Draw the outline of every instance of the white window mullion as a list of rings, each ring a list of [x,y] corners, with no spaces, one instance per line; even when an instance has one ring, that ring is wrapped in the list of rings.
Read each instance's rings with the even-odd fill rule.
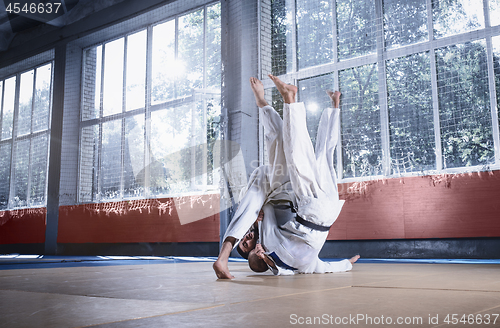
[[[332,12],[333,26],[332,30],[333,42],[333,62],[336,67],[339,60],[338,59],[338,47],[337,24],[337,16],[336,1],[332,0]],[[337,176],[339,182],[343,179],[343,167],[342,144],[342,136],[341,125],[339,131],[338,142],[336,146],[337,154],[336,153],[337,165]],[[337,67],[333,72],[334,84],[334,90],[340,90],[339,79],[339,72]]]
[[[431,46],[430,53],[431,79],[432,100],[435,143],[436,167],[435,169],[439,171],[443,169],[443,160],[442,151],[440,122],[439,107],[438,93],[437,78],[437,72],[435,48]],[[429,42],[434,45],[433,21],[432,2],[434,0],[427,0],[427,14],[428,18],[427,21]]]
[[[33,133],[34,121],[35,98],[36,94],[36,86],[37,72],[37,68],[33,69],[33,83],[32,92],[31,111],[31,121],[29,134]]]
[[[48,176],[50,161],[50,155],[49,157],[50,151],[51,130],[52,108],[53,92],[54,70],[54,60],[51,63],[51,76],[49,90],[49,97],[48,120],[48,124],[46,132],[47,138],[47,151],[45,155],[47,159],[46,162],[46,170],[47,180],[45,186],[44,192],[44,196],[45,204],[47,204],[48,194]],[[78,151],[78,176],[80,169],[79,165],[80,159],[80,151]],[[78,189],[77,192],[78,194]]]
[[[15,163],[16,155],[15,148],[16,144],[17,124],[19,108],[20,84],[20,74],[16,74],[16,81],[14,101],[13,121],[11,140],[12,143],[11,150],[10,187],[9,196],[8,208],[10,209],[14,206],[13,201],[15,197]]]
[[[385,73],[385,60],[384,56],[385,48],[383,18],[383,7],[382,0],[377,0],[375,3],[376,14],[377,44],[377,55],[378,77],[379,91],[378,89],[381,130],[382,165],[382,171],[384,176],[389,176],[391,173],[391,162],[389,128],[389,119],[387,101],[387,89]]]
[[[32,175],[32,169],[31,171],[33,157],[32,155],[34,150],[33,147],[33,139],[31,135],[29,138],[30,139],[28,166],[28,178],[27,189],[26,202],[26,206],[30,206],[30,194]],[[32,90],[31,113],[30,129],[29,133],[31,134],[33,133],[34,119],[34,113],[35,101],[36,89],[37,69],[33,69],[33,83]]]
[[[190,185],[191,191],[195,189],[196,166],[196,150],[195,152],[196,144],[195,136],[196,124],[196,105],[195,96],[196,92],[194,89],[192,95],[194,101],[192,103],[190,107],[191,107],[191,137],[190,135],[191,140],[190,147],[191,145],[190,151],[191,149],[191,170]]]
[[[290,1],[290,0],[285,1],[285,6],[286,8],[286,4],[290,4],[290,8],[289,10],[292,14],[292,20],[291,37],[293,41],[292,42],[292,73],[294,73],[298,71],[298,54],[297,52],[298,48],[297,27],[297,19],[296,4],[295,0]]]
[[[104,85],[105,75],[104,77],[105,71],[105,53],[106,45],[104,44],[102,45],[101,68],[101,79],[100,84],[101,82],[100,93],[100,103],[98,124],[99,128],[98,151],[98,158],[97,179],[96,184],[97,182],[96,190],[97,192],[95,196],[95,201],[100,202],[101,198],[102,178],[101,170],[102,164],[102,146],[103,124],[103,112],[104,110],[103,105]]]
[[[144,169],[144,197],[150,197],[150,175],[151,153],[150,145],[151,135],[151,108],[152,86],[152,68],[153,30],[153,26],[148,26],[147,31],[147,38],[146,61],[146,82],[145,87],[146,96],[145,109],[144,150],[144,157],[143,161]]]
[[[122,117],[121,122],[121,139],[120,160],[121,164],[120,177],[120,198],[123,199],[124,195],[124,172],[125,150],[124,152],[125,146],[125,121],[126,121],[125,117]],[[122,102],[122,113],[126,113],[127,93],[127,65],[128,55],[127,57],[128,49],[128,36],[124,36],[124,47],[123,58],[124,56],[123,65],[123,74],[122,95],[123,93]]]
[[[175,18],[175,32],[174,30],[175,35],[174,48],[174,53],[176,64],[176,65],[180,64],[178,62],[178,50],[179,42],[178,38],[179,32],[178,33],[179,27],[179,18],[177,15]],[[177,77],[178,76],[174,77],[174,99],[177,99],[178,95],[177,88],[178,84],[177,81]]]
[[[207,185],[208,183],[207,169],[209,152],[208,154],[207,140],[209,129],[207,122],[207,103],[205,95],[207,88],[207,79],[208,57],[207,49],[208,19],[208,6],[204,6],[204,18],[203,47],[204,60],[203,71],[203,90],[202,99],[203,121],[202,120],[203,127],[200,127],[200,131],[204,131],[204,141],[202,144],[203,149],[201,161],[202,161],[201,176],[201,180],[203,185]],[[259,53],[257,57],[259,62],[258,66],[260,69],[260,32],[258,38],[259,42],[258,51]],[[260,18],[260,10],[258,10],[258,14]],[[196,97],[194,97],[195,105],[196,103]],[[260,5],[256,8],[260,9]],[[260,28],[257,29],[260,31]]]
[[[31,171],[33,157],[32,154],[34,150],[33,147],[33,140],[32,138],[28,138],[29,142],[29,148],[28,173],[27,190],[26,201],[26,205],[24,206],[30,206],[30,194],[32,175],[32,169]]]
[[[208,33],[207,26],[207,11],[208,7],[206,5],[204,8],[204,12],[203,33],[203,79],[202,88],[205,89],[207,88],[207,65],[208,61],[207,56],[207,31]]]

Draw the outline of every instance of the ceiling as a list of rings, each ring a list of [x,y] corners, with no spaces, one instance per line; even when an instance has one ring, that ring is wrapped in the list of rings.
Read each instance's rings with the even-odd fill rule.
[[[9,0],[0,0],[0,52],[8,50],[14,38],[21,33],[25,34],[36,29],[45,28],[49,26],[60,28],[79,20],[96,12],[120,2],[124,0],[27,0],[17,0],[14,2],[19,3],[19,8],[22,9],[25,3],[28,7],[33,3],[48,8],[48,3],[53,3],[52,8],[55,9],[55,3],[61,3],[56,14],[54,9],[51,14],[45,13],[32,13],[21,10],[16,14],[12,12],[7,12],[7,6],[15,1]],[[9,9],[13,9],[12,4]]]

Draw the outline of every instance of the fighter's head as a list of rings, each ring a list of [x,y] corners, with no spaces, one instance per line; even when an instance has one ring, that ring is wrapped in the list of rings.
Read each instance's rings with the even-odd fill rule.
[[[255,248],[249,253],[248,262],[249,266],[252,271],[260,273],[268,270],[268,267],[265,261],[258,256]]]
[[[248,259],[249,253],[255,248],[259,234],[257,225],[253,225],[250,229],[245,235],[239,243],[237,247],[238,252],[243,258]]]

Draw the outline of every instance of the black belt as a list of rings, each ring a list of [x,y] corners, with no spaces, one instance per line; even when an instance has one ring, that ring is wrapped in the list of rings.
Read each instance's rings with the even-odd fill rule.
[[[314,230],[323,231],[329,231],[331,227],[332,226],[327,226],[329,227],[319,225],[306,220],[296,214],[295,218],[297,222],[298,222],[303,225]],[[288,204],[279,203],[275,204],[274,205],[271,201],[270,203],[273,204],[273,207],[282,210],[290,209],[293,213],[297,213],[291,202],[287,202]]]
[[[314,230],[323,231],[329,231],[331,227],[324,226],[318,225],[309,221],[304,220],[303,218],[297,215],[295,216],[296,221],[305,226],[310,228]]]

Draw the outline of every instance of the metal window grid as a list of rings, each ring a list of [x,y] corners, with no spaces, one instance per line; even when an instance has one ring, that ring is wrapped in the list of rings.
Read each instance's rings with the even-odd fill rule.
[[[102,143],[103,123],[116,120],[121,120],[121,143],[120,194],[116,200],[131,199],[135,197],[125,197],[124,192],[124,165],[125,123],[126,119],[141,114],[145,116],[144,135],[144,165],[145,170],[144,193],[140,198],[146,198],[151,197],[150,182],[150,165],[152,157],[150,146],[151,136],[151,113],[160,110],[179,106],[183,104],[195,103],[196,94],[203,94],[220,96],[220,92],[207,89],[207,33],[207,9],[220,1],[211,1],[202,6],[178,13],[165,19],[149,24],[144,28],[132,31],[122,35],[82,49],[83,52],[102,45],[100,89],[99,117],[92,119],[83,120],[83,111],[80,116],[79,130],[81,135],[84,128],[94,126],[99,126],[97,181],[97,193],[91,196],[93,202],[110,201],[106,199],[102,199],[101,190],[103,184],[102,179]],[[194,89],[191,95],[178,98],[176,87],[174,85],[174,99],[156,104],[152,104],[152,78],[153,34],[153,27],[165,22],[175,20],[175,59],[178,59],[179,39],[179,18],[203,9],[204,16],[203,27],[203,53],[204,59],[202,89]],[[129,36],[143,30],[147,31],[146,50],[145,107],[127,110],[126,104],[127,41]],[[103,107],[103,94],[105,67],[105,47],[107,43],[124,37],[124,54],[122,90],[123,94],[122,103],[122,112],[104,116]],[[82,202],[82,198],[80,186],[81,180],[81,167],[82,155],[79,151],[78,160],[79,165],[78,172],[78,202]],[[206,167],[207,158],[203,158],[203,167]],[[202,97],[203,105],[206,105],[206,97]],[[190,165],[195,166],[195,157]],[[85,70],[85,60],[82,65],[82,69]],[[82,96],[81,109],[83,107],[84,100]],[[82,95],[84,87],[82,83]],[[204,118],[206,122],[206,112]]]
[[[297,38],[296,31],[297,21],[295,8],[297,2],[286,0],[287,10],[292,11],[291,20],[293,59],[292,71],[279,76],[283,81],[297,85],[297,81],[333,72],[335,89],[339,86],[338,71],[370,64],[378,64],[380,117],[380,121],[382,129],[383,168],[384,176],[372,176],[352,178],[342,178],[342,168],[337,170],[339,182],[349,182],[395,176],[390,171],[390,135],[388,119],[386,75],[385,64],[387,60],[429,51],[431,60],[431,79],[434,120],[436,163],[436,169],[425,172],[430,174],[451,173],[458,173],[496,169],[500,169],[500,151],[499,124],[493,64],[492,37],[500,35],[500,26],[490,26],[489,0],[482,0],[485,22],[485,27],[458,34],[434,39],[433,13],[432,8],[433,0],[426,0],[428,40],[395,48],[386,49],[385,45],[384,34],[383,0],[375,0],[377,33],[376,33],[377,52],[353,58],[338,60],[338,45],[336,13],[336,0],[331,0],[333,11],[333,40],[334,44],[333,59],[330,63],[305,68],[299,70],[297,66]],[[437,74],[435,50],[443,47],[477,40],[486,40],[486,44],[490,100],[491,118],[495,156],[495,163],[486,167],[482,165],[452,168],[443,168],[443,162],[437,82]],[[275,87],[271,80],[265,76],[261,76],[266,92]],[[341,138],[337,146],[337,163],[342,164]],[[423,172],[407,172],[396,176],[403,176],[419,175]]]

